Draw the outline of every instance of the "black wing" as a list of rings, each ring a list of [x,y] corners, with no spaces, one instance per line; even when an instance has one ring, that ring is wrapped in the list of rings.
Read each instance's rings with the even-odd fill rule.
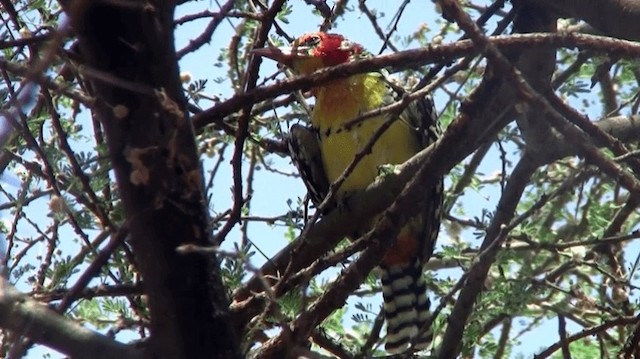
[[[302,179],[308,191],[308,196],[314,205],[319,205],[327,194],[329,189],[329,185],[323,164],[318,134],[316,130],[310,127],[299,125],[291,125],[290,132],[288,138],[288,145],[292,161],[297,168]]]
[[[422,238],[424,238],[420,250],[421,260],[424,266],[432,254],[438,235],[443,212],[444,188],[443,177],[439,177],[435,186],[425,192],[425,207],[423,213],[423,231]],[[401,119],[417,130],[416,134],[422,147],[425,148],[437,141],[441,133],[435,109],[432,101],[428,96],[413,102],[400,115]]]

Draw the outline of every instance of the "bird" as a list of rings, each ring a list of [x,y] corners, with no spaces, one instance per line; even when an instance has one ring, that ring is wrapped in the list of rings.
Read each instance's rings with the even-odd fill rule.
[[[314,204],[318,205],[328,193],[330,184],[337,180],[384,122],[391,119],[387,114],[365,119],[354,124],[348,124],[360,115],[390,103],[399,95],[398,89],[380,70],[334,80],[310,88],[315,101],[311,115],[310,126],[292,125],[288,139],[292,160],[298,169]],[[423,209],[410,218],[378,266],[382,284],[384,316],[387,324],[385,350],[391,354],[420,351],[429,347],[433,334],[427,323],[432,322],[424,275],[424,266],[432,254],[439,230],[442,215],[443,185],[441,176],[436,186],[425,190]],[[346,198],[351,192],[363,190],[375,180],[384,166],[401,164],[438,139],[440,132],[433,103],[427,96],[412,103],[396,117],[391,125],[377,140],[368,154],[362,157],[335,192],[337,198]],[[255,54],[274,60],[288,68],[296,75],[307,75],[324,68],[351,62],[369,56],[362,46],[347,39],[342,35],[320,31],[301,35],[287,47],[268,47],[254,50]],[[359,236],[369,231],[374,223],[372,219],[368,226],[358,231]]]

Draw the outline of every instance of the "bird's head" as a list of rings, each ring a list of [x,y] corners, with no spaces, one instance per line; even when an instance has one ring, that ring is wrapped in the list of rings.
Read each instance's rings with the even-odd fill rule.
[[[264,48],[254,50],[254,54],[272,59],[290,68],[298,74],[304,75],[309,74],[321,68],[333,66],[348,62],[358,55],[362,54],[363,49],[359,44],[351,42],[346,39],[341,35],[322,32],[306,33],[295,40],[294,40],[290,46],[278,48]]]

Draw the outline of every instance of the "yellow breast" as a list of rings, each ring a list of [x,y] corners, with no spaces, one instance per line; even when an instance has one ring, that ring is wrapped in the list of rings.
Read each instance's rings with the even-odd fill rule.
[[[333,183],[353,160],[356,154],[365,147],[369,140],[385,120],[383,117],[369,118],[348,129],[343,125],[359,115],[382,105],[386,87],[378,75],[366,74],[355,76],[315,89],[316,101],[312,118],[313,124],[320,132],[321,148],[325,170],[329,181]],[[386,164],[400,164],[420,150],[416,132],[402,121],[395,121],[378,140],[370,153],[361,160],[339,189],[338,194],[348,191],[363,189],[375,180],[379,166]]]

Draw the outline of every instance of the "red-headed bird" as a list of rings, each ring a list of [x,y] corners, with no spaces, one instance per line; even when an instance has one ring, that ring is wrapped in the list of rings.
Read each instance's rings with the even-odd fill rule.
[[[389,116],[383,115],[367,119],[349,127],[344,125],[364,113],[390,103],[393,99],[393,91],[380,72],[370,72],[336,80],[310,89],[316,99],[311,118],[311,128],[293,125],[289,139],[292,158],[308,188],[312,200],[318,205],[328,192],[329,184],[338,178]],[[430,302],[426,294],[426,285],[423,275],[423,267],[431,256],[438,233],[442,208],[442,178],[438,185],[425,191],[423,210],[415,214],[401,230],[393,246],[386,254],[379,266],[381,275],[385,317],[387,324],[386,349],[390,354],[425,349],[431,342],[432,332],[426,325],[430,318]],[[362,190],[372,183],[379,174],[381,165],[401,164],[437,139],[437,122],[431,100],[424,98],[411,104],[380,137],[367,155],[362,158],[335,193],[339,198],[350,192]],[[362,47],[337,34],[317,32],[303,35],[294,41],[290,47],[257,49],[255,53],[275,60],[301,75],[309,74],[319,69],[353,61],[365,55]],[[371,228],[363,228],[359,234],[365,234]]]

